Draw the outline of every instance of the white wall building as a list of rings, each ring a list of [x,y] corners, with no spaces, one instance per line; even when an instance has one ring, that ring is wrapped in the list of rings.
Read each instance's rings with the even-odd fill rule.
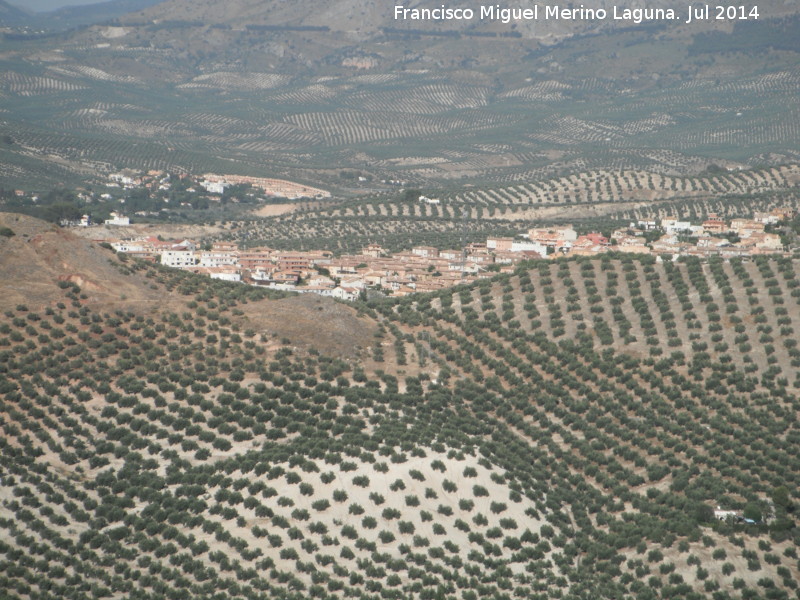
[[[130,226],[130,221],[129,217],[124,216],[121,214],[114,212],[110,212],[110,218],[104,221],[104,225],[121,226]]]
[[[332,290],[332,297],[343,300],[354,301],[358,299],[360,293],[359,289],[347,287],[338,287]]]
[[[661,225],[667,235],[672,235],[678,232],[689,230],[692,226],[690,222],[686,221],[680,221],[675,218],[666,218],[661,221]]]
[[[230,186],[230,184],[225,182],[219,181],[215,181],[204,180],[200,184],[207,192],[215,194],[223,194],[226,188]]]
[[[146,248],[142,240],[119,240],[121,241],[110,242],[115,251],[124,253],[137,252],[144,252]]]
[[[198,260],[195,252],[186,250],[166,250],[161,253],[161,263],[162,265],[174,268],[188,268],[197,266]]]
[[[210,273],[210,279],[216,279],[226,281],[237,282],[241,282],[241,275],[236,272],[218,272],[214,273]]]
[[[511,251],[516,252],[531,251],[539,253],[544,258],[547,254],[547,246],[536,242],[514,241],[511,246]]]
[[[204,267],[209,267],[214,268],[219,267],[236,265],[238,262],[238,258],[235,253],[227,251],[202,251],[198,253],[199,266]]]

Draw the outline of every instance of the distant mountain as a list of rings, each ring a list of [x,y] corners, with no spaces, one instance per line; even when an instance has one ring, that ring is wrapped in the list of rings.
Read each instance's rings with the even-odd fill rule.
[[[109,0],[109,1],[77,6],[69,6],[41,14],[40,16],[48,27],[54,29],[67,29],[111,21],[129,13],[133,13],[154,6],[163,0]]]
[[[16,7],[9,4],[3,0],[0,0],[0,27],[17,27],[29,25],[32,19],[31,15]]]
[[[499,9],[512,7],[501,3],[477,3],[470,0],[453,0],[445,4],[437,0],[420,0],[416,2],[390,3],[379,0],[338,0],[321,4],[312,0],[229,0],[223,3],[213,0],[166,0],[158,5],[126,19],[130,23],[155,22],[159,23],[180,22],[201,23],[205,25],[258,26],[319,27],[348,34],[352,41],[368,39],[373,34],[387,29],[411,31],[423,35],[434,32],[451,32],[498,33],[522,38],[554,41],[578,33],[585,33],[643,25],[666,25],[667,21],[649,21],[646,15],[636,23],[634,19],[614,19],[614,9],[643,9],[647,5],[640,0],[625,0],[618,2],[595,0],[580,3],[581,12],[575,12],[570,18],[545,16],[543,3],[532,0],[521,0],[513,4],[513,9],[540,9],[536,20],[501,14]],[[439,9],[445,5],[456,17],[436,21],[416,18],[409,12],[399,19],[394,5],[401,5],[415,9]],[[775,17],[798,11],[797,1],[767,0],[759,4],[761,19]],[[675,10],[675,20],[670,26],[682,23],[686,16],[686,3],[682,0],[664,0],[658,3],[659,8]],[[703,28],[729,28],[730,22],[710,18]],[[551,3],[560,8],[577,8],[575,3]],[[473,10],[472,18],[459,18],[462,10]],[[591,10],[605,11],[605,18],[595,18]],[[496,9],[490,14],[481,14],[482,5]]]
[[[71,3],[77,3],[78,0],[11,0],[10,3],[18,7],[34,13],[46,12],[55,10]],[[82,0],[86,3],[91,3],[91,0]]]

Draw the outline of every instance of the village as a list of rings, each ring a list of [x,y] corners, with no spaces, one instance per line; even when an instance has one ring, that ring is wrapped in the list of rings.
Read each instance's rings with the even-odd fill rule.
[[[513,270],[521,261],[576,256],[589,256],[609,252],[619,252],[656,255],[658,261],[682,257],[719,255],[726,258],[785,253],[780,235],[767,229],[795,216],[792,209],[776,209],[768,213],[757,214],[751,219],[736,218],[727,223],[714,214],[698,225],[672,217],[654,221],[641,221],[613,231],[610,238],[596,232],[579,235],[571,225],[533,228],[515,237],[488,237],[485,242],[467,244],[464,248],[444,250],[429,246],[418,246],[406,251],[391,253],[376,243],[367,244],[358,254],[336,256],[328,250],[290,251],[262,247],[244,248],[233,242],[219,242],[203,246],[192,240],[164,240],[153,237],[96,240],[109,243],[116,251],[173,268],[182,269],[219,279],[275,289],[317,294],[352,301],[374,289],[392,297],[434,291]],[[116,215],[118,225],[125,226],[124,218]]]
[[[188,182],[184,186],[186,192],[195,193],[204,191],[210,194],[221,195],[230,187],[236,185],[246,185],[259,190],[268,196],[280,197],[289,199],[306,198],[328,198],[332,195],[328,191],[289,181],[271,178],[254,177],[235,175],[221,175],[209,173],[197,177],[186,174],[174,176],[162,171],[154,170],[149,171],[145,174],[127,170],[109,175],[106,185],[110,187],[119,187],[126,189],[146,188],[155,191],[168,191],[174,187],[176,179],[182,182]]]

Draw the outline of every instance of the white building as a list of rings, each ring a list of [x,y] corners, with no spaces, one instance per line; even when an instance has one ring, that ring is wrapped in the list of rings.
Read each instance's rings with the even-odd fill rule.
[[[119,184],[126,185],[133,185],[134,179],[127,175],[120,173],[110,174],[109,177],[110,180]]]
[[[511,246],[511,252],[517,252],[530,251],[537,252],[540,256],[545,257],[547,254],[547,246],[536,242],[514,241]]]
[[[114,212],[110,212],[110,218],[104,221],[104,225],[121,226],[130,226],[130,221],[129,217],[124,216],[121,214]]]
[[[222,195],[227,187],[231,186],[228,182],[216,181],[203,180],[200,184],[206,191],[210,193]]]
[[[356,288],[346,287],[338,287],[332,290],[332,297],[343,300],[354,301],[358,299],[360,292],[360,290]]]
[[[238,272],[226,271],[216,272],[210,273],[210,279],[216,279],[226,281],[237,282],[241,282],[241,276]]]
[[[730,519],[738,519],[741,515],[740,511],[722,510],[718,505],[714,512],[714,516],[716,520],[724,521]]]
[[[686,221],[680,221],[676,218],[670,217],[662,220],[661,225],[667,235],[672,235],[676,233],[689,230],[692,226],[690,222]]]
[[[218,251],[212,250],[210,251],[203,251],[199,252],[198,261],[199,266],[213,268],[236,265],[239,262],[236,253],[228,251]]]
[[[294,290],[299,293],[312,293],[323,296],[329,297],[333,297],[334,293],[334,288],[329,287],[325,286],[304,286],[300,287],[295,287]]]
[[[647,231],[653,230],[658,227],[657,222],[653,220],[638,220],[636,224],[632,223],[630,228],[633,229],[638,228]]]
[[[365,282],[359,277],[342,277],[340,281],[340,285],[342,288],[361,289],[365,288]]]
[[[420,246],[412,248],[412,253],[417,256],[428,258],[433,257],[438,257],[439,253],[438,249],[434,247]]]
[[[124,253],[137,252],[144,252],[146,249],[143,240],[120,240],[111,242],[111,246],[115,251]]]
[[[176,268],[188,268],[197,266],[198,260],[195,252],[188,250],[166,250],[161,253],[161,264],[165,266]]]

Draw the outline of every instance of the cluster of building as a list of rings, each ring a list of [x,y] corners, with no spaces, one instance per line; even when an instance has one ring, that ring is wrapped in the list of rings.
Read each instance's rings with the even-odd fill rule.
[[[266,248],[239,248],[237,244],[229,242],[214,243],[210,248],[202,249],[192,240],[165,241],[152,237],[126,240],[109,240],[113,248],[138,258],[228,281],[238,281],[274,289],[318,294],[352,301],[369,288],[379,289],[390,295],[403,295],[420,291],[431,291],[489,275],[485,269],[495,261],[485,244],[471,244],[464,250],[441,251],[433,247],[423,246],[391,255],[377,244],[370,244],[359,254],[335,257],[328,250],[290,252]],[[519,252],[515,262],[535,256]]]
[[[767,213],[756,213],[753,218],[735,218],[727,222],[714,213],[701,223],[695,224],[671,216],[655,221],[641,220],[612,232],[610,239],[599,233],[590,233],[579,236],[571,226],[532,230],[522,236],[531,244],[527,248],[543,255],[542,246],[548,256],[589,255],[612,251],[646,254],[669,254],[675,256],[699,256],[718,255],[729,257],[780,253],[784,251],[783,243],[779,234],[767,231],[768,227],[794,217],[795,211],[790,208],[777,208]],[[515,239],[503,238],[489,241],[498,250],[511,251],[525,244]]]
[[[777,208],[767,213],[756,213],[753,218],[736,218],[726,221],[715,214],[711,214],[701,223],[695,224],[672,217],[661,219],[660,223],[641,221],[632,224],[628,230],[615,232],[612,236],[616,243],[615,249],[620,251],[649,252],[657,254],[670,254],[680,256],[701,256],[716,255],[731,257],[781,253],[785,250],[780,234],[767,231],[769,225],[775,225],[794,217],[795,211],[790,208]],[[649,248],[642,248],[642,237],[649,231],[658,230],[662,235],[651,243]]]
[[[120,212],[112,211],[109,215],[108,219],[103,220],[102,224],[111,226],[126,227],[131,225],[130,218]],[[60,220],[60,225],[64,227],[88,227],[99,224],[94,221],[90,215],[85,214],[81,216],[81,218],[76,220],[64,219]]]
[[[653,252],[695,255],[719,254],[725,256],[740,256],[777,253],[783,252],[784,249],[780,234],[767,231],[767,226],[776,224],[794,217],[794,210],[781,208],[768,213],[756,214],[753,219],[736,218],[727,222],[713,214],[698,227],[693,225],[688,228],[690,239],[679,235],[683,224],[678,222],[674,225],[668,222],[664,224],[665,236],[653,243]]]
[[[235,175],[227,175],[205,174],[199,183],[208,193],[223,194],[226,187],[236,184],[247,184],[259,189],[266,195],[280,197],[289,199],[308,198],[322,199],[332,197],[329,191],[289,181],[271,178],[254,177]]]
[[[199,177],[188,174],[171,175],[163,171],[153,170],[143,173],[128,170],[110,174],[106,183],[107,187],[119,187],[125,189],[146,188],[152,191],[168,191],[173,188],[176,179],[187,184],[183,186],[187,192],[200,192],[201,189],[210,194],[222,195],[229,186],[240,184],[248,184],[268,196],[284,197],[289,199],[306,198],[330,198],[330,192],[320,189],[289,181],[271,178],[254,177],[235,175],[229,175],[205,174]]]
[[[140,173],[130,170],[123,170],[125,171],[110,174],[106,183],[106,187],[113,188],[121,188],[129,190],[141,187],[145,187],[152,190],[160,190],[165,191],[171,189],[171,175],[163,171],[157,170],[151,170],[146,173]]]
[[[574,255],[588,255],[612,251],[682,255],[718,253],[736,255],[782,252],[780,236],[765,232],[765,227],[794,216],[790,209],[777,209],[751,219],[733,219],[729,224],[712,215],[699,226],[670,217],[657,222],[641,221],[613,232],[610,239],[599,233],[578,234],[570,225],[532,229],[517,237],[490,237],[483,243],[471,243],[460,249],[443,250],[428,246],[417,246],[408,251],[391,254],[377,244],[369,244],[357,254],[334,257],[332,253],[324,250],[292,252],[267,248],[241,248],[234,242],[219,242],[203,249],[191,240],[166,241],[151,237],[126,240],[108,240],[115,250],[164,265],[207,275],[213,278],[284,290],[318,294],[348,300],[354,299],[369,289],[378,289],[387,295],[402,296],[416,292],[433,291],[490,276],[497,272],[510,272],[520,261]],[[738,241],[732,242],[726,234],[735,233]]]

